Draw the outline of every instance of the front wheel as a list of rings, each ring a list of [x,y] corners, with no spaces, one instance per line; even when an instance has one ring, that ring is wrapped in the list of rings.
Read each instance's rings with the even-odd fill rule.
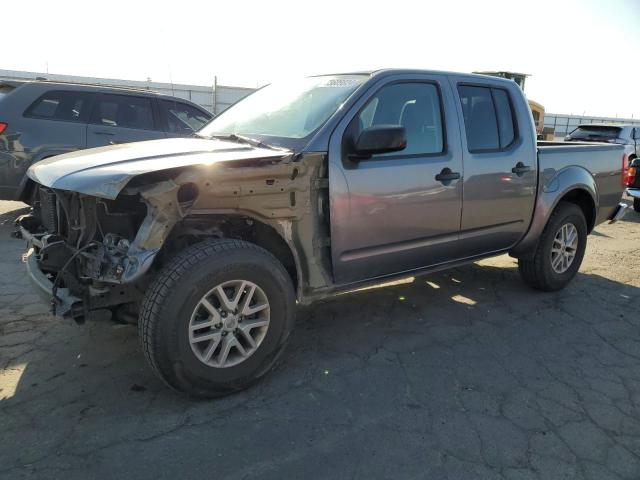
[[[562,202],[556,207],[543,232],[533,259],[518,259],[519,272],[526,283],[533,288],[544,291],[556,291],[565,287],[573,278],[577,274],[583,259],[586,247],[587,227],[584,214],[578,206],[574,204]]]
[[[188,248],[171,261],[157,276],[148,289],[141,307],[139,331],[143,351],[154,372],[170,387],[193,396],[207,398],[220,396],[248,387],[268,372],[277,362],[293,327],[295,316],[295,296],[291,279],[280,262],[267,251],[251,243],[228,239],[217,239],[199,243]]]

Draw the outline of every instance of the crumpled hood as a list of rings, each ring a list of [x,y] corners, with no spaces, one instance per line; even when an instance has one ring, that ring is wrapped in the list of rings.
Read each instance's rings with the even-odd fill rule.
[[[192,138],[172,138],[123,144],[78,151],[49,158],[39,162],[30,167],[27,174],[33,180],[47,187],[83,193],[94,196],[111,199],[115,199],[128,182],[137,175],[176,168],[200,165],[206,167],[222,162],[261,159],[275,161],[288,157],[292,152],[281,150],[273,150],[230,141]]]

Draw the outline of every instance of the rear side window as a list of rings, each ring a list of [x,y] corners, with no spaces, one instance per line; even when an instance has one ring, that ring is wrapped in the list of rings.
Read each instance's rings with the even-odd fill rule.
[[[82,122],[86,121],[91,99],[91,94],[86,92],[60,91],[51,91],[44,94],[28,107],[24,114],[28,117],[55,120]]]
[[[99,96],[93,111],[91,118],[91,123],[105,126],[116,127],[120,127],[145,130],[155,130],[155,126],[151,99],[147,98],[124,95],[104,94]]]
[[[463,112],[468,148],[470,152],[495,151],[508,148],[516,139],[516,133],[513,109],[507,91],[496,88],[463,85],[458,87],[459,94]]]
[[[162,100],[161,104],[167,119],[169,132],[188,134],[200,129],[212,117],[206,114],[190,105],[181,102],[169,100]]]
[[[492,89],[493,98],[496,110],[498,125],[498,130],[500,142],[500,148],[507,148],[515,139],[514,120],[508,95],[505,90],[497,89]]]

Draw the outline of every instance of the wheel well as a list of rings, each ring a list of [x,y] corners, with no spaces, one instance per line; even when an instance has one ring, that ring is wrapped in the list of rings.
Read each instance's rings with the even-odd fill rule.
[[[18,194],[17,200],[21,201],[30,205],[34,199],[34,196],[36,192],[35,187],[36,183],[29,178],[27,178],[23,188]],[[47,155],[31,163],[36,163],[43,160],[56,156],[57,155]]]
[[[565,202],[572,203],[580,207],[586,219],[588,234],[592,231],[595,223],[595,204],[590,194],[586,191],[582,189],[574,189],[563,196],[560,200],[560,202]]]
[[[22,190],[19,193],[17,199],[18,200],[31,205],[35,192],[35,183],[32,179],[27,179]]]
[[[297,290],[299,278],[295,260],[292,250],[279,233],[271,226],[249,217],[241,215],[194,215],[184,218],[180,224],[175,227],[167,241],[166,250],[168,255],[172,255],[189,245],[211,237],[224,238],[233,238],[247,241],[255,244],[267,250],[281,262],[290,276],[294,286]]]

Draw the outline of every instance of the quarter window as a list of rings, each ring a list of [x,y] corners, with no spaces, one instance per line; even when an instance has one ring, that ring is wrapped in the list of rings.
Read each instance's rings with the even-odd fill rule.
[[[154,125],[153,112],[151,100],[147,98],[121,95],[104,94],[100,96],[92,114],[91,123],[105,126],[116,127],[121,127],[146,130],[155,130]]]
[[[502,89],[494,88],[462,85],[458,88],[464,119],[468,148],[469,152],[478,152],[505,149],[511,145],[516,137],[516,132],[513,111],[507,91]]]
[[[25,112],[25,116],[29,117],[54,120],[82,122],[86,120],[88,110],[90,102],[90,94],[85,92],[61,91],[50,91],[38,98]]]
[[[406,129],[407,146],[404,151],[378,155],[376,157],[419,154],[434,154],[444,152],[444,139],[439,92],[435,85],[427,83],[400,83],[383,87],[368,103],[360,112],[356,118],[355,137],[366,128],[379,125],[401,125]]]
[[[498,130],[500,142],[500,148],[502,149],[507,147],[514,141],[515,137],[514,122],[508,95],[505,90],[497,89],[492,89],[493,97],[496,109],[498,124]]]

